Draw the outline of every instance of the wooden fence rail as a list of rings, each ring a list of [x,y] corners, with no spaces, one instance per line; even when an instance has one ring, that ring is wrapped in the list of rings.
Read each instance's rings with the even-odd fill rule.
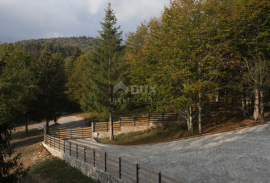
[[[58,137],[60,139],[68,139],[85,138],[91,138],[92,136],[92,127],[81,127],[83,128],[78,128],[62,129],[58,129],[53,131],[49,131],[49,135],[56,137]]]
[[[186,122],[186,119],[181,115],[176,113],[170,112],[167,112],[163,113],[148,113],[148,116],[142,117],[120,117],[118,121],[113,122],[113,131],[121,131],[121,127],[125,127],[144,126],[150,126],[150,123],[155,122],[159,123],[168,122]],[[223,102],[204,102],[202,106],[202,114],[207,115],[209,111],[210,112],[217,112],[228,111],[228,110],[232,111],[241,110],[241,103],[237,102],[232,103],[228,106]],[[93,132],[109,132],[110,130],[110,126],[109,122],[93,122]],[[195,114],[196,113],[198,112],[198,108],[194,106],[192,106],[192,110]]]
[[[106,152],[99,151],[95,149],[88,147],[76,144],[76,143],[69,142],[60,138],[56,136],[49,135],[44,133],[44,143],[53,148],[60,151],[65,153],[77,159],[89,164],[113,175],[127,182],[134,183],[144,182],[145,183],[183,183],[183,182],[165,175],[160,172],[153,171],[138,164],[133,163],[123,159],[120,157],[111,156]]]

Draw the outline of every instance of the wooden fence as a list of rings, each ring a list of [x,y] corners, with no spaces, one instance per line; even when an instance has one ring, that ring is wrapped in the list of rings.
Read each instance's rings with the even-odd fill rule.
[[[93,131],[96,132],[106,132],[110,131],[110,126],[109,122],[93,122]],[[113,123],[113,131],[120,131],[120,122],[118,121],[114,122]]]
[[[133,163],[123,159],[120,157],[112,156],[106,152],[102,152],[92,148],[84,146],[79,145],[75,143],[69,142],[60,138],[50,135],[44,134],[44,143],[57,150],[64,152],[70,156],[89,164],[113,175],[129,183],[140,183],[138,182],[151,183],[183,183],[183,182],[165,175],[160,172],[153,171],[138,164]]]
[[[49,131],[49,135],[51,135],[55,137],[57,137],[61,139],[68,139],[85,138],[92,138],[92,127],[81,127],[83,128],[78,128],[62,129],[58,129],[53,131]]]
[[[119,121],[113,122],[113,131],[120,131],[122,126],[123,127],[142,126],[150,126],[151,121],[152,122],[171,122],[175,121],[182,122],[186,122],[186,119],[181,115],[176,113],[168,112],[166,113],[149,113],[148,116],[144,117],[121,117],[120,116]],[[228,106],[223,103],[225,102],[204,102],[202,108],[202,114],[207,115],[207,112],[218,112],[230,110],[231,111],[240,110],[241,106],[239,102],[236,102]],[[94,132],[109,132],[110,130],[109,122],[94,122],[93,129]],[[196,107],[192,107],[192,109],[193,113],[194,113],[198,112],[198,108]]]

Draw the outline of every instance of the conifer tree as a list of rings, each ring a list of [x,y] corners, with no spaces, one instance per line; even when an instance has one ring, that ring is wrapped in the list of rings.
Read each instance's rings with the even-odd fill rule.
[[[113,140],[113,133],[112,122],[113,124],[112,114],[119,106],[117,103],[113,102],[113,86],[117,84],[121,79],[123,68],[122,53],[124,47],[121,45],[122,39],[121,37],[122,33],[117,31],[121,28],[115,26],[117,20],[109,2],[107,9],[105,10],[106,14],[105,15],[104,22],[101,22],[102,27],[103,31],[99,31],[100,35],[98,39],[99,44],[95,47],[93,52],[91,56],[91,66],[87,70],[84,78],[87,83],[87,91],[83,98],[82,105],[82,109],[86,111],[97,112],[99,113],[99,118],[104,119],[109,116],[110,127],[111,131],[110,140]]]
[[[36,106],[35,112],[36,110],[39,114],[39,115],[46,119],[46,129],[48,134],[49,126],[49,121],[55,118],[56,113],[60,111],[64,106],[65,97],[64,93],[65,89],[65,75],[63,58],[60,53],[53,54],[52,55],[47,46],[41,56],[34,66],[35,77],[38,79],[37,84],[38,88]]]

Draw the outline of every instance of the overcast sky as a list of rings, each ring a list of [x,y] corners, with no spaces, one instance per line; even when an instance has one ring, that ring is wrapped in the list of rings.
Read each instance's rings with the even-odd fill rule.
[[[143,21],[155,17],[159,17],[165,5],[169,5],[169,0],[109,0],[111,1],[103,0],[0,0],[0,42],[4,43],[5,42],[12,43],[20,40],[44,38],[82,36],[90,36],[95,37],[99,35],[97,31],[102,29],[100,23],[105,15],[104,9],[108,7],[108,2],[111,2],[111,6],[116,14],[118,21],[117,25],[120,25],[123,32],[123,37],[129,31],[135,31],[137,26]]]

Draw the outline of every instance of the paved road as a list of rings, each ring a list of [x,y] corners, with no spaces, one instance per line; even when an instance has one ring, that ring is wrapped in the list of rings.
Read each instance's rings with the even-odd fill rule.
[[[176,141],[149,145],[125,146],[108,145],[97,143],[88,139],[74,139],[69,141],[71,141],[100,150],[105,151],[112,155],[120,156],[125,159],[157,171],[161,171],[163,173],[188,183],[221,183],[225,182],[244,183],[252,182],[261,183],[270,183],[270,137],[267,131],[267,125],[263,125],[229,132],[190,139]]]

